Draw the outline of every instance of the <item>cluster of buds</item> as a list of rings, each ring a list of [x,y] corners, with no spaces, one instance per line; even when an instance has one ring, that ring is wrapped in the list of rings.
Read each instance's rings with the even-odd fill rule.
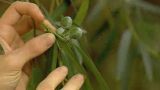
[[[61,19],[59,28],[56,30],[57,34],[61,35],[66,39],[80,39],[85,32],[85,31],[78,27],[74,25],[73,26],[73,22],[71,18],[72,17],[67,16],[65,17],[64,17]]]

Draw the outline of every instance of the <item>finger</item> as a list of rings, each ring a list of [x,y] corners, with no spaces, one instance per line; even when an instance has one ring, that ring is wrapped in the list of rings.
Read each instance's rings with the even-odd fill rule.
[[[23,41],[18,34],[14,29],[15,28],[10,27],[12,26],[1,24],[0,27],[1,28],[0,37],[4,40],[6,44],[5,43],[5,47],[9,47],[8,46],[12,49],[14,50],[15,49],[23,45],[24,44]]]
[[[13,28],[8,25],[1,24],[0,27],[1,28],[0,35],[9,45],[12,43],[12,40],[13,42],[16,35],[16,32],[14,30],[14,28]]]
[[[43,22],[43,24],[47,26],[48,28],[49,26],[49,28],[53,34],[56,30],[55,26],[53,26],[46,18]]]
[[[61,66],[63,67],[58,68],[49,74],[49,75],[45,80],[41,82],[37,88],[37,90],[55,90],[55,89],[65,78],[68,72],[68,70],[65,66]]]
[[[10,45],[10,47],[14,50],[23,46],[24,45],[24,41],[22,40],[18,34],[17,34]]]
[[[30,60],[38,56],[44,52],[50,47],[51,47],[55,40],[55,39],[54,35],[50,33],[47,33],[36,37],[29,41],[22,47],[15,50],[13,52],[6,56],[6,58],[10,64],[14,65],[12,66],[21,67],[18,69],[21,69],[24,65],[25,64]]]
[[[31,3],[27,2],[23,2],[17,1],[11,5],[3,15],[1,19],[1,22],[6,23],[4,24],[12,25],[16,24],[19,19],[24,15],[26,15],[31,16],[34,20],[35,22],[39,22],[39,24],[42,20],[43,22],[44,17],[42,13],[36,4]]]
[[[74,76],[69,80],[69,82],[61,89],[64,90],[79,90],[84,82],[84,78],[83,75],[79,74],[78,74]]]
[[[26,33],[27,32],[28,32],[34,28],[34,24],[33,20],[30,16],[24,15],[14,26],[15,30],[17,31],[20,36]],[[36,26],[35,27],[36,29]]]
[[[15,90],[26,90],[29,79],[27,75],[24,73],[23,72],[20,80]]]

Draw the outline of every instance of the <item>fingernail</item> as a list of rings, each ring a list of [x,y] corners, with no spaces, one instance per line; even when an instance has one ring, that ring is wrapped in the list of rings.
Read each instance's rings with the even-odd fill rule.
[[[78,74],[74,76],[74,78],[80,81],[83,81],[84,80],[84,76],[82,74]]]
[[[56,29],[46,18],[43,22],[44,26],[45,24],[49,29],[50,27],[50,30],[51,32],[55,32],[56,30]]]
[[[56,69],[59,71],[62,72],[68,72],[68,68],[66,66],[62,66]]]
[[[45,36],[46,43],[47,47],[48,47],[52,46],[55,41],[55,36],[51,33],[47,33]]]

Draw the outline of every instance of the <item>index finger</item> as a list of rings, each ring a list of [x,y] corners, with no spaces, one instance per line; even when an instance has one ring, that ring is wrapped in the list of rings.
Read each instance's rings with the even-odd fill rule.
[[[33,3],[25,2],[24,2],[17,1],[13,3],[6,11],[1,18],[0,21],[5,24],[12,25],[16,24],[20,18],[24,15],[26,15],[31,16],[36,23],[39,23],[43,21],[44,19],[44,17],[42,13],[37,5]]]

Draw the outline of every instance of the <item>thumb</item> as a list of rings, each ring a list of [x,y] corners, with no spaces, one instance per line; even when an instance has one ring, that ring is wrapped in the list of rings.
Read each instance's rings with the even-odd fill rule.
[[[7,58],[10,58],[6,60],[10,60],[8,62],[12,64],[12,65],[17,67],[17,66],[22,68],[26,62],[27,63],[30,60],[36,57],[45,52],[48,48],[52,46],[52,45],[55,41],[55,39],[54,35],[50,33],[46,33],[46,34],[41,35],[34,38],[29,41],[22,47],[14,51],[7,56]]]

